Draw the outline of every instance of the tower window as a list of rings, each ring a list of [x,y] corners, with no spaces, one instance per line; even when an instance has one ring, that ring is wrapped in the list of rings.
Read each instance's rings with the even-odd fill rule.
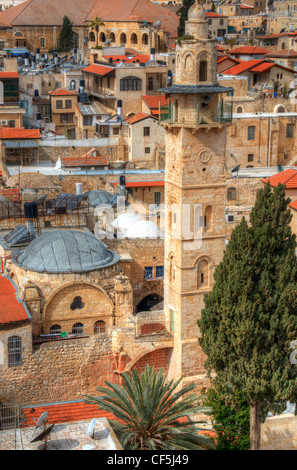
[[[209,281],[209,273],[208,275],[209,270],[209,266],[207,261],[205,260],[201,260],[198,264],[198,274],[197,278],[198,284],[198,288],[207,287],[208,287]]]
[[[203,60],[201,62],[200,60],[199,73],[199,81],[207,81],[207,61]]]

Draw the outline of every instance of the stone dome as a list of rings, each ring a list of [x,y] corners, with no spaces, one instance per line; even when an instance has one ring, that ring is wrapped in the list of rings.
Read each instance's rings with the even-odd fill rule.
[[[83,194],[83,196],[87,196],[89,200],[90,205],[93,207],[97,207],[98,205],[105,204],[111,199],[113,195],[110,193],[104,190],[90,190]]]
[[[161,238],[163,234],[162,230],[160,229],[158,225],[150,221],[141,220],[131,225],[131,227],[126,231],[125,236],[126,238],[135,239],[139,238],[146,239],[144,238],[154,239]]]
[[[116,218],[112,224],[114,228],[118,229],[119,230],[125,230],[129,229],[131,225],[141,220],[142,220],[142,218],[139,214],[131,212],[127,212],[120,215]]]
[[[56,273],[80,273],[92,271],[116,264],[120,258],[117,253],[109,249],[99,240],[93,235],[85,232],[73,230],[58,230],[44,233],[31,242],[14,260],[17,265],[21,267],[35,272]]]
[[[188,15],[188,20],[191,21],[197,21],[205,20],[205,11],[202,5],[196,0],[195,1],[195,3],[189,8]]]

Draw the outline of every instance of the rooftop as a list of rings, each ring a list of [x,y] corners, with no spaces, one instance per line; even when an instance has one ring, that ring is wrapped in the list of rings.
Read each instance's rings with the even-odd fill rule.
[[[2,274],[0,276],[0,296],[1,300],[0,305],[0,324],[5,324],[29,320],[31,318],[26,306],[17,296],[17,292],[11,281]]]
[[[297,189],[297,170],[291,169],[289,169],[284,171],[270,177],[271,178],[266,178],[262,180],[263,183],[267,183],[269,181],[272,186],[276,186],[280,183],[285,185],[287,189]]]
[[[152,116],[142,112],[139,113],[126,119],[127,122],[131,125],[139,122],[148,118],[150,118],[155,120],[157,119]]]
[[[51,232],[45,232],[30,243],[24,251],[14,255],[14,261],[17,265],[30,271],[52,273],[80,273],[92,271],[114,265],[119,261],[119,255],[115,252],[109,249],[98,239],[93,235],[85,232],[73,230],[59,230]]]
[[[60,88],[53,91],[50,91],[49,94],[53,96],[72,96],[77,95],[77,91],[73,90],[62,89]]]
[[[229,51],[229,54],[236,54],[249,55],[253,55],[266,54],[270,52],[271,51],[258,46],[240,46]]]
[[[40,130],[38,129],[26,129],[22,127],[18,128],[9,128],[4,127],[0,128],[0,139],[40,139]]]

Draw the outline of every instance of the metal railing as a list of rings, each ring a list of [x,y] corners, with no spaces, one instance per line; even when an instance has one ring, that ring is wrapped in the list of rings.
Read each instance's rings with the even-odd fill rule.
[[[170,322],[165,319],[163,312],[141,312],[136,315],[135,330],[135,338],[139,340],[145,341],[172,340],[173,336],[170,327]]]
[[[233,101],[230,102],[222,100],[218,103],[217,111],[215,113],[215,110],[210,112],[207,105],[204,106],[200,104],[196,105],[195,113],[189,113],[185,116],[180,116],[176,117],[173,103],[169,103],[168,114],[165,118],[165,114],[162,120],[171,124],[177,124],[182,123],[199,126],[200,125],[210,125],[214,123],[225,123],[232,122],[233,108]]]
[[[0,431],[2,430],[11,429],[15,429],[19,427],[19,410],[20,406],[18,404],[6,403],[2,403],[4,404],[0,404]]]

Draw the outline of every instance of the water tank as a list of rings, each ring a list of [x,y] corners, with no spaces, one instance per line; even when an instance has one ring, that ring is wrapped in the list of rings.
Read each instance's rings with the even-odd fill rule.
[[[33,202],[28,202],[24,203],[24,207],[25,217],[29,219],[37,218],[38,216],[38,207],[36,202],[32,201]]]
[[[76,183],[76,193],[77,197],[78,195],[82,195],[82,183]]]

